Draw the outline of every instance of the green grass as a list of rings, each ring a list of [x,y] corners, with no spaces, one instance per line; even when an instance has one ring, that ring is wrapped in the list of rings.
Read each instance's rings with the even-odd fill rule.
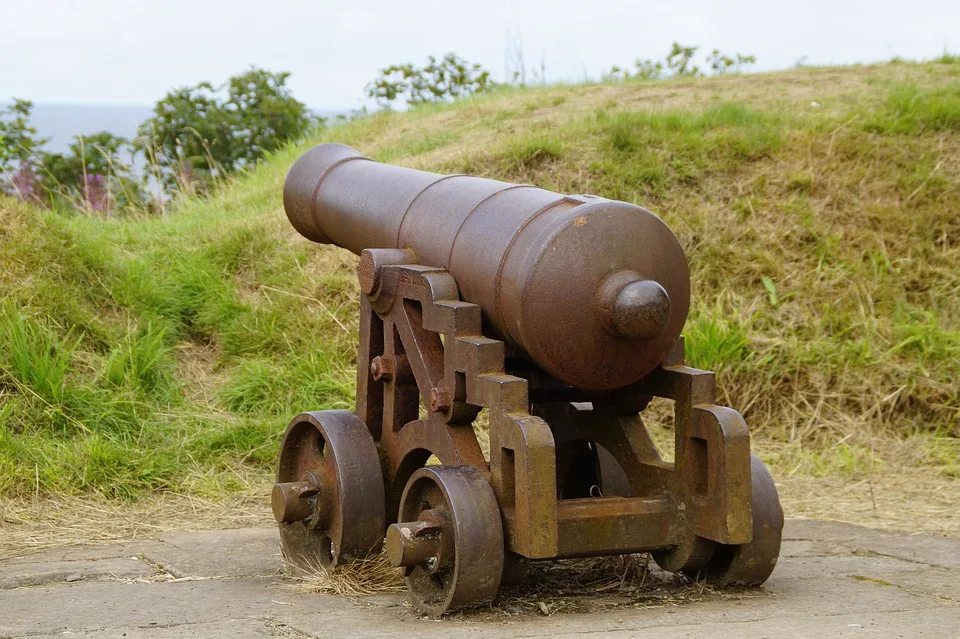
[[[747,77],[513,89],[444,106],[369,116],[324,132],[277,154],[209,199],[186,199],[166,216],[107,219],[0,203],[0,495],[97,494],[128,500],[155,491],[183,492],[211,498],[262,485],[273,469],[283,426],[299,411],[352,406],[358,305],[352,255],[309,243],[291,231],[279,200],[285,170],[306,147],[324,140],[345,142],[378,159],[444,172],[463,172],[636,202],[660,214],[681,239],[690,260],[694,297],[685,332],[689,363],[717,372],[721,399],[742,410],[764,450],[779,450],[777,467],[809,476],[852,477],[889,466],[885,441],[908,442],[919,462],[948,477],[957,477],[960,421],[960,91],[953,60],[825,70],[809,69]]]
[[[163,219],[105,220],[31,209],[4,201],[3,220],[17,235],[0,244],[5,295],[0,310],[0,391],[3,421],[0,442],[0,491],[7,494],[96,492],[113,497],[132,497],[146,490],[189,490],[210,496],[236,487],[235,470],[263,474],[270,470],[285,423],[298,410],[351,404],[352,338],[356,300],[353,281],[331,249],[315,250],[304,242],[295,247],[280,217],[264,215],[266,201],[277,214],[271,191],[261,186],[265,198],[252,197],[238,207],[230,195],[188,203],[174,215]],[[329,274],[310,258],[333,255]]]
[[[956,65],[960,64],[960,55],[956,54],[952,54],[946,51],[944,51],[941,55],[934,59],[933,61],[941,64]]]
[[[922,88],[912,83],[898,83],[891,88],[883,109],[867,118],[865,128],[869,131],[887,135],[904,134],[921,135],[930,133],[960,130],[960,82],[952,82],[932,89]]]

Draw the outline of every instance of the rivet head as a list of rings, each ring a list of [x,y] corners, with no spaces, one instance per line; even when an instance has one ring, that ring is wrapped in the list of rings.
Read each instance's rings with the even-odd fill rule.
[[[440,387],[433,387],[430,392],[430,405],[429,407],[432,412],[445,412],[449,410],[451,406],[451,398],[450,393],[446,388]]]
[[[370,370],[372,376],[375,381],[382,381],[387,382],[392,380],[394,375],[394,361],[391,357],[385,356],[377,356],[371,361]]]

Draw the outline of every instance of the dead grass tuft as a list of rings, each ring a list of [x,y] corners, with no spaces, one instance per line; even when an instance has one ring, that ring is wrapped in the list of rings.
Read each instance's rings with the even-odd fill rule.
[[[455,612],[452,616],[472,619],[489,615],[495,617],[506,615],[550,615],[563,612],[570,613],[585,612],[629,606],[647,608],[682,605],[710,600],[766,596],[764,591],[756,589],[732,589],[718,590],[706,584],[660,569],[647,554],[628,555],[539,562],[531,564],[527,577],[518,584],[502,588],[495,602],[487,606]]]
[[[523,582],[502,588],[496,600],[490,604],[454,612],[450,617],[476,620],[477,616],[546,615],[563,612],[578,612],[626,606],[651,607],[686,604],[713,599],[737,599],[747,596],[763,596],[764,592],[756,590],[717,590],[704,583],[661,570],[646,554],[537,562],[532,564]],[[319,567],[305,572],[288,565],[287,572],[300,592],[333,594],[357,600],[371,595],[406,593],[401,570],[391,567],[382,553],[372,557],[328,571]]]
[[[286,573],[296,581],[298,590],[302,592],[332,594],[352,598],[389,593],[400,593],[406,590],[400,569],[391,566],[387,560],[385,553],[381,552],[373,556],[342,565],[330,570],[318,566],[303,570],[288,564]]]

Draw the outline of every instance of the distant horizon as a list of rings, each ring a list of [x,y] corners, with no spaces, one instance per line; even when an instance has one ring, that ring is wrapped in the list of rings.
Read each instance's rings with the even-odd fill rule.
[[[156,104],[107,102],[103,103],[43,100],[36,101],[20,96],[10,96],[30,100],[33,105],[31,116],[31,124],[36,127],[39,135],[50,139],[43,147],[48,152],[64,152],[78,135],[89,135],[103,131],[129,139],[136,136],[139,124],[151,117]],[[308,110],[320,117],[329,118],[357,111],[359,107],[345,107],[339,108],[307,106]],[[803,65],[811,67],[842,67],[888,63],[899,56],[882,60],[868,61],[843,64]],[[794,66],[777,69],[755,69],[745,71],[746,75],[771,73],[798,68]],[[12,104],[12,99],[0,99],[0,108]],[[933,59],[905,59],[903,61],[920,63]],[[581,78],[579,82],[599,82],[597,78]],[[563,80],[547,84],[563,83]],[[568,81],[573,84],[578,82]]]
[[[64,106],[85,108],[89,107],[130,108],[148,108],[152,110],[156,104],[135,103],[89,102],[57,101],[43,100],[34,100],[20,96],[11,96],[7,98],[0,99],[0,106],[7,106],[13,103],[13,98],[29,100],[35,106]],[[318,107],[307,104],[307,108],[313,112],[328,112],[335,113],[348,112],[356,109],[359,107]]]
[[[136,136],[138,126],[153,114],[154,105],[132,105],[89,104],[62,102],[34,102],[30,120],[40,136],[50,139],[43,147],[48,152],[58,153],[66,151],[73,140],[79,135],[89,135],[102,131],[129,139]],[[308,107],[311,112],[321,117],[330,118],[342,113],[349,113],[349,109],[337,110]],[[12,102],[0,101],[0,107]]]
[[[821,68],[863,66],[889,63],[897,59],[911,63],[920,63],[934,61],[942,54],[954,53],[945,46],[939,53],[923,56],[913,57],[896,54],[881,58],[849,61],[836,61],[820,62],[808,61],[809,57],[805,55],[800,57],[791,65],[779,67],[768,66],[758,62],[753,67],[740,72],[746,75],[773,73],[799,68]],[[152,110],[157,102],[164,97],[164,93],[150,104],[143,102],[91,102],[82,100],[57,100],[35,99],[21,95],[0,96],[0,107],[12,104],[14,99],[28,100],[35,106],[94,108],[109,108],[132,109],[147,108]],[[311,112],[317,113],[324,117],[330,117],[338,114],[358,111],[365,107],[373,106],[372,102],[364,96],[358,96],[353,106],[322,106],[312,105],[301,99],[294,93],[293,97],[303,102]],[[583,76],[574,78],[562,77],[548,80],[545,84],[575,84],[601,82],[603,77]],[[630,69],[630,64],[620,65]],[[291,82],[296,81],[291,73]],[[172,86],[168,91],[174,90]]]

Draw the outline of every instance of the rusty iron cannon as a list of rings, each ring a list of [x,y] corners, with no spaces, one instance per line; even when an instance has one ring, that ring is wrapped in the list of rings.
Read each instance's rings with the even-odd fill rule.
[[[715,404],[714,374],[685,366],[682,331],[691,298],[686,257],[676,237],[656,215],[638,206],[593,196],[563,195],[530,186],[460,175],[446,176],[374,162],[345,145],[323,144],[305,153],[291,168],[284,187],[284,208],[295,229],[313,241],[336,244],[360,255],[357,271],[362,293],[356,411],[309,411],[294,418],[284,435],[272,503],[286,559],[297,566],[331,568],[385,547],[390,562],[403,569],[413,603],[431,615],[494,598],[501,584],[519,577],[529,560],[650,552],[661,567],[719,584],[759,585],[771,575],[779,553],[783,516],[773,479],[761,461],[751,454],[747,426],[737,411]],[[675,460],[664,460],[640,417],[654,396],[674,400]]]

